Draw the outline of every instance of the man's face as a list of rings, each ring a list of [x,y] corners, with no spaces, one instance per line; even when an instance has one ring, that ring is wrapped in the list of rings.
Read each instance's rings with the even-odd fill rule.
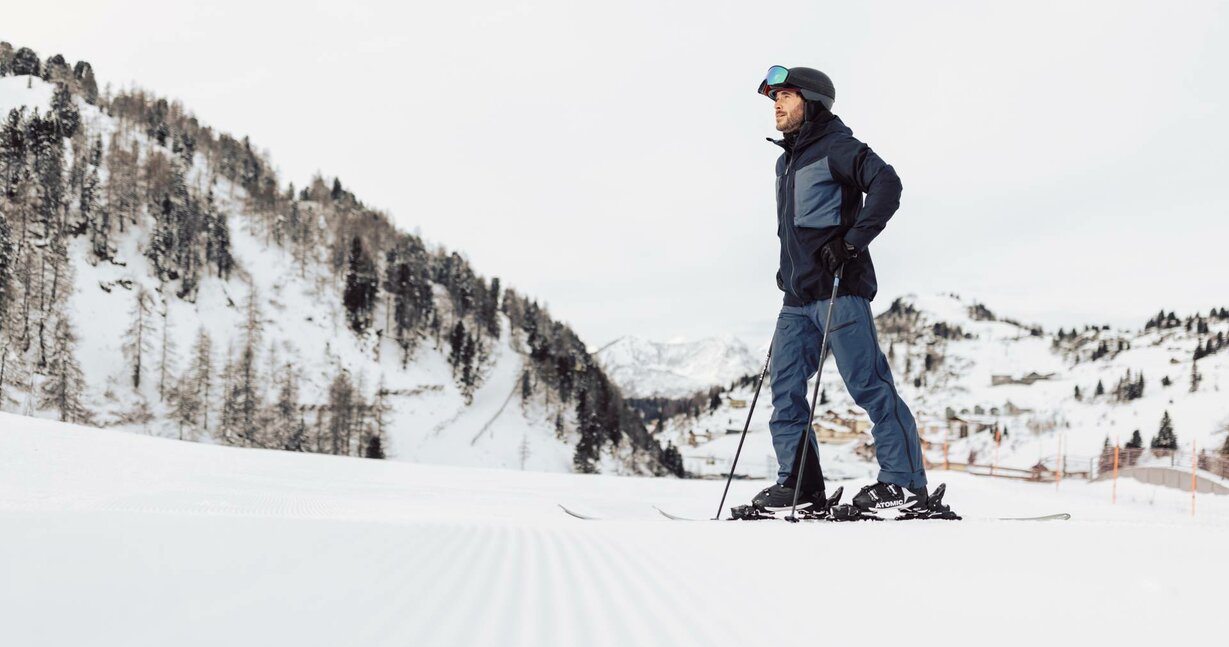
[[[804,102],[799,92],[787,89],[781,89],[776,92],[774,104],[776,129],[784,133],[791,133],[797,131],[802,125],[804,118]]]

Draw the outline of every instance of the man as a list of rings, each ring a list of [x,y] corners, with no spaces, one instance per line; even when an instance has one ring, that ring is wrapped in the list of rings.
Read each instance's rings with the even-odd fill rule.
[[[773,339],[770,380],[774,410],[769,425],[779,465],[778,483],[760,492],[751,504],[762,512],[789,509],[793,503],[803,437],[809,442],[798,507],[820,515],[828,511],[814,434],[807,429],[810,410],[806,383],[818,370],[824,321],[832,296],[833,278],[839,269],[842,273],[828,337],[829,347],[849,393],[870,416],[880,469],[876,484],[862,488],[852,503],[861,510],[905,507],[905,511],[926,509],[928,498],[920,445],[913,416],[896,391],[888,362],[879,346],[869,302],[877,295],[876,277],[868,247],[898,208],[902,185],[894,169],[857,138],[831,110],[836,94],[829,76],[810,68],[773,66],[758,91],[774,100],[776,128],[784,134],[783,140],[768,139],[784,149],[776,165],[777,232],[781,242],[780,267],[776,279],[785,296]]]

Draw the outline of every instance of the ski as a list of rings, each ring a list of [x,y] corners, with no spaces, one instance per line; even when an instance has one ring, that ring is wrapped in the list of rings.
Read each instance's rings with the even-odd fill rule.
[[[653,505],[654,510],[667,519],[674,521],[688,521],[693,522],[716,521],[763,520],[785,520],[785,517],[763,512],[759,516],[739,519],[735,518],[718,519],[690,517],[675,514]],[[974,518],[973,521],[1018,521],[1025,522],[1032,521],[1036,522],[1068,520],[1073,516],[1067,512],[1042,515],[1018,517]],[[612,520],[614,519],[584,514],[570,509],[560,504],[556,504],[562,511],[570,516],[581,520],[592,521]],[[864,515],[849,521],[894,521],[925,520],[920,517],[904,517],[890,518],[871,515]],[[804,521],[827,521],[838,522],[828,516],[808,515],[803,514],[799,518]]]
[[[998,521],[1043,521],[1066,520],[1071,519],[1071,514],[1067,513],[1058,513],[1054,514],[1024,517],[1003,517],[995,519]]]
[[[977,521],[1054,521],[1071,519],[1071,513],[1056,513],[1046,515],[1019,517],[975,518],[970,520]],[[868,514],[855,518],[847,519],[847,521],[886,521],[935,520],[943,520],[943,517],[923,517],[903,516],[894,518],[877,516]],[[717,521],[713,519],[704,519],[677,515],[654,506],[655,510],[668,519],[676,521]],[[756,517],[733,518],[722,519],[723,521],[756,520],[783,520],[787,518],[769,513],[762,513]],[[828,516],[806,515],[800,515],[800,520],[807,521],[829,521],[838,523],[845,520],[839,521]]]
[[[652,507],[663,516],[671,520],[680,521],[711,521],[714,519],[706,519],[690,517],[679,516],[666,511],[656,506]]]
[[[784,520],[789,522],[806,521],[828,521],[835,522],[868,521],[959,520],[963,518],[942,502],[946,494],[946,484],[940,484],[929,496],[925,508],[905,508],[896,517],[882,517],[872,510],[866,510],[850,504],[839,504],[844,488],[839,488],[827,499],[822,512],[812,512],[808,509],[798,509],[795,516],[779,516],[775,513],[786,510],[773,511],[761,509],[751,505],[741,505],[730,508],[728,521]],[[1060,513],[1032,516],[985,518],[979,520],[1000,521],[1049,521],[1070,520],[1071,514]],[[719,520],[675,515],[655,505],[653,509],[665,518],[674,521],[714,521]],[[599,520],[604,518],[577,512],[558,504],[567,515],[584,520]]]
[[[557,504],[560,509],[567,514],[578,519],[585,520],[601,520],[602,518],[593,516],[585,515],[574,511],[569,509],[561,504]]]

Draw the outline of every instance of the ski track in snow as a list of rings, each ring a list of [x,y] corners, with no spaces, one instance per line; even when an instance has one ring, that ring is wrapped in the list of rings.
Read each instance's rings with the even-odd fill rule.
[[[519,390],[518,385],[514,385],[498,409],[484,425],[479,430],[470,443],[472,445],[476,444],[481,437],[489,431],[508,405],[517,394]],[[523,372],[525,368],[523,364],[518,374]]]
[[[944,644],[1026,645],[1042,637],[1099,644],[1160,644],[1203,637],[1219,616],[1227,565],[1218,557],[1229,536],[1229,497],[1200,496],[1198,516],[1191,520],[1187,493],[1120,481],[1118,506],[1110,507],[1108,483],[1063,482],[1061,488],[938,473],[931,479],[950,482],[948,502],[969,518],[1071,511],[1074,519],[1060,524],[1001,523],[993,521],[815,524],[668,521],[652,509],[654,503],[681,515],[707,517],[725,484],[721,482],[556,474],[364,460],[184,443],[0,414],[0,645],[469,645],[704,646],[778,644],[782,641],[839,645],[942,638]],[[920,624],[881,619],[883,604],[906,604],[921,616]],[[747,501],[763,483],[738,480],[730,493],[731,505]],[[595,524],[565,516],[556,503],[612,519]]]

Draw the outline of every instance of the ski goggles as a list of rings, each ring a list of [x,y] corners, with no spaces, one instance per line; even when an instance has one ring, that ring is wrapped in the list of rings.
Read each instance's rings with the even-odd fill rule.
[[[765,76],[758,89],[759,94],[775,99],[776,90],[783,86],[788,78],[789,70],[783,66],[775,65],[769,68]]]

